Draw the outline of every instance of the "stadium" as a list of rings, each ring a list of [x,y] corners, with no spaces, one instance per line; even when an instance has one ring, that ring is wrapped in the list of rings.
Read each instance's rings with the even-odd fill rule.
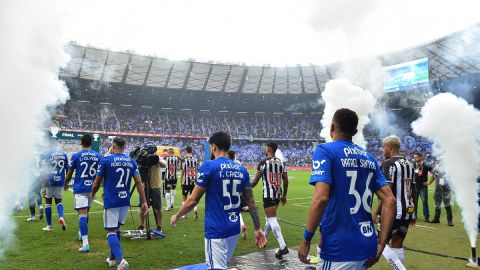
[[[387,236],[392,257],[385,250],[370,269],[458,269],[477,268],[476,243],[480,217],[477,178],[480,179],[480,63],[480,23],[430,41],[370,57],[319,64],[276,66],[217,61],[181,60],[88,45],[73,41],[60,45],[69,59],[54,74],[55,84],[45,86],[68,90],[68,97],[46,100],[49,95],[18,91],[18,109],[3,114],[10,119],[5,134],[18,125],[32,125],[21,134],[7,135],[4,150],[18,149],[18,159],[4,165],[23,172],[1,175],[2,179],[24,177],[25,181],[5,181],[5,201],[0,207],[9,216],[1,216],[0,227],[5,233],[0,233],[0,269],[106,269],[111,266],[120,269],[364,269],[364,258],[358,266],[344,264],[349,260],[328,260],[328,232],[348,221],[328,223],[334,214],[323,214],[321,233],[314,227],[315,236],[308,231],[319,182],[329,186],[327,193],[332,199],[341,186],[325,180],[313,180],[329,155],[317,157],[323,146],[337,143],[336,136],[347,134],[336,115],[344,107],[356,116],[355,132],[347,139],[359,149],[352,153],[359,161],[341,161],[344,167],[368,167],[360,151],[366,150],[383,187],[369,191],[370,175],[363,194],[357,191],[355,181],[347,185],[345,199],[336,198],[340,209],[344,199],[352,215],[361,209],[368,218],[368,225],[355,220],[363,236],[374,236],[374,243]],[[234,235],[241,235],[228,259],[228,268],[212,266],[220,262],[205,231],[212,217],[211,187],[202,185],[209,166],[226,155],[231,149],[236,153],[231,163],[237,175],[247,175],[245,182],[254,187],[234,205],[236,183],[228,192],[224,181],[223,199],[228,198],[228,205],[222,205],[222,213],[237,207],[225,217],[242,229]],[[126,187],[121,183],[125,170],[114,188],[124,187],[129,203],[121,223],[118,212],[114,230],[108,224],[109,185],[107,167],[112,168],[120,148],[137,173],[127,174]],[[406,196],[391,205],[392,214],[408,211],[403,217],[411,215],[402,238],[401,259],[396,244],[398,232],[382,233],[381,226],[395,226],[386,221],[389,194]],[[70,166],[62,165],[61,197],[49,195],[47,174],[52,175],[51,161],[62,152]],[[402,191],[396,190],[383,165],[402,154],[402,176],[406,167],[415,175],[398,177]],[[78,208],[77,178],[85,175],[90,167],[88,206]],[[75,164],[75,155],[87,150],[96,152],[95,164],[81,172]],[[162,167],[158,195],[147,188],[153,165]],[[267,213],[266,195],[269,189],[276,190],[275,214]],[[423,174],[426,180],[411,197],[405,186]],[[398,155],[387,155],[391,134],[398,138]],[[182,200],[183,179],[191,178],[196,186]],[[31,107],[32,118],[21,118],[23,111],[35,97],[44,103]],[[308,238],[308,262],[301,260],[302,244]],[[224,149],[216,135],[228,134],[229,149]],[[141,151],[157,158],[152,166],[141,158]],[[271,230],[264,248],[257,232],[267,233]],[[268,173],[281,175],[276,188],[270,179]],[[437,188],[451,185],[447,195],[439,195]],[[270,159],[278,160],[278,169],[267,169]],[[187,160],[195,160],[194,173],[190,174]],[[197,188],[208,195],[194,200]],[[157,196],[162,205],[157,209],[151,196]],[[348,242],[355,246],[355,237],[349,231]],[[334,212],[335,203],[320,211]],[[149,209],[146,216],[141,218],[144,204]],[[441,201],[438,208],[437,196],[448,196]],[[177,183],[169,184],[172,172]],[[26,159],[23,168],[15,164]],[[371,234],[366,233],[364,227],[372,228]],[[229,246],[219,253],[231,252]],[[378,194],[385,188],[388,195]],[[137,174],[144,180],[137,183]],[[259,221],[261,230],[254,229]]]

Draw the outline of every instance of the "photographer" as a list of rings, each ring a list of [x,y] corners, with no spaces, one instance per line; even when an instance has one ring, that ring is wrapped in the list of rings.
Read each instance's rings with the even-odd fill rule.
[[[137,147],[130,155],[135,158],[138,164],[147,200],[148,206],[153,208],[158,232],[162,230],[161,226],[162,224],[162,215],[161,194],[162,178],[161,180],[160,168],[166,167],[166,161],[156,154],[156,146],[152,143],[148,143],[142,147]],[[139,230],[145,230],[145,216],[140,215],[140,223]]]

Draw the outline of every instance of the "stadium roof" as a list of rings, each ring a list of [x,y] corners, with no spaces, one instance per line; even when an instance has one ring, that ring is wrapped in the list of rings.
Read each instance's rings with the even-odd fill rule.
[[[98,48],[81,46],[71,42],[66,48],[67,52],[71,55],[71,60],[65,68],[60,71],[60,76],[66,78],[73,78],[126,85],[154,88],[234,93],[285,94],[316,94],[322,91],[326,82],[335,77],[339,64],[320,66],[273,67],[267,66],[247,66],[236,64],[205,63],[193,61],[172,61],[167,59],[140,55],[130,52],[117,52]],[[379,57],[384,66],[392,65],[421,58],[429,57],[430,67],[430,80],[432,84],[436,82],[469,74],[475,74],[480,73],[480,51],[477,44],[480,40],[480,24],[421,46],[407,49]]]

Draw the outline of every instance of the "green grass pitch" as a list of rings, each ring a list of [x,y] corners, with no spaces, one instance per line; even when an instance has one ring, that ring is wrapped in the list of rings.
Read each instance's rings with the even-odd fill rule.
[[[53,210],[54,232],[47,233],[40,230],[46,225],[45,220],[33,222],[25,222],[29,214],[27,204],[24,211],[16,214],[14,218],[17,225],[16,236],[12,250],[7,252],[5,260],[0,263],[0,269],[108,269],[104,259],[110,254],[103,228],[102,206],[94,202],[89,221],[89,237],[91,252],[83,255],[77,251],[82,242],[77,241],[78,217],[72,206],[72,192],[65,192],[64,202],[67,226],[67,231],[63,232],[58,224],[55,206]],[[204,262],[203,214],[204,210],[203,201],[199,203],[200,219],[195,221],[191,215],[186,219],[181,219],[175,229],[169,226],[169,219],[173,212],[164,212],[163,227],[167,238],[149,241],[122,239],[122,247],[131,269],[166,269],[174,267]],[[417,226],[409,230],[405,245],[412,248],[455,256],[468,257],[470,250],[468,241],[462,224],[458,207],[454,207],[454,227],[447,227],[444,210],[440,224],[431,224],[418,221]],[[293,224],[304,224],[313,190],[308,184],[309,172],[303,171],[289,171],[290,183],[287,206],[279,208],[278,217]],[[405,253],[407,269],[464,269],[466,262],[408,251]],[[291,248],[297,248],[303,236],[303,228],[282,222],[280,223],[287,245]],[[248,229],[249,235],[246,241],[240,239],[234,255],[240,255],[258,251],[252,238],[252,223],[248,213],[243,213]],[[139,224],[138,212],[134,210],[128,218],[124,229],[132,229]],[[277,248],[278,244],[272,234],[269,234],[268,248]],[[391,269],[383,258],[373,269]],[[174,210],[178,210],[181,203],[180,188],[178,187]],[[433,216],[433,184],[429,187],[430,199],[430,211]],[[256,201],[261,200],[261,185],[254,188]],[[264,221],[263,209],[260,209],[262,225]],[[316,249],[312,243],[312,255]],[[131,202],[137,201],[135,196]]]

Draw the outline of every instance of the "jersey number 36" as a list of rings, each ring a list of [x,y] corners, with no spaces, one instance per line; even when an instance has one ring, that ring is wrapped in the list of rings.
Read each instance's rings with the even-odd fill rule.
[[[359,210],[361,205],[367,213],[371,213],[371,207],[369,203],[368,202],[370,197],[370,202],[373,197],[372,191],[369,188],[370,182],[373,176],[373,172],[369,173],[367,178],[365,190],[362,196],[360,196],[360,194],[355,188],[357,177],[358,172],[353,170],[351,171],[346,171],[346,175],[351,179],[350,184],[349,191],[349,195],[351,195],[355,197],[355,206],[350,208],[350,214],[356,214]]]

